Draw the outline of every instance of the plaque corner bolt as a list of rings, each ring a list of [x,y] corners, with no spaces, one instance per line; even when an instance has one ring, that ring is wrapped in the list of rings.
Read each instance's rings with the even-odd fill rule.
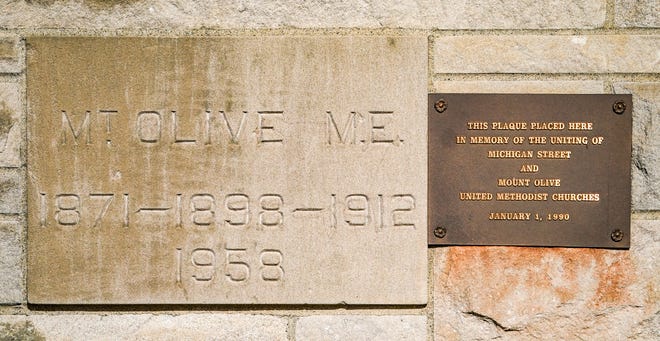
[[[613,104],[612,108],[614,112],[615,113],[620,115],[624,113],[626,109],[626,105],[624,101],[622,100],[618,100]]]
[[[434,236],[441,239],[445,237],[447,233],[447,231],[445,227],[439,226],[434,229]]]
[[[616,229],[612,231],[610,236],[613,241],[615,242],[619,242],[623,240],[624,234],[620,229]]]
[[[434,103],[434,107],[437,112],[439,113],[443,113],[447,108],[447,103],[445,99],[440,99]]]

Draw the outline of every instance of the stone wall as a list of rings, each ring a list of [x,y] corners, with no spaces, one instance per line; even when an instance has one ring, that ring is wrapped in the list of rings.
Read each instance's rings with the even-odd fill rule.
[[[221,2],[133,0],[0,0],[0,221],[0,339],[51,339],[55,340],[108,339],[419,340],[524,339],[553,339],[660,340],[660,35],[660,2],[653,0],[592,0],[504,1],[497,0],[309,1],[303,2],[286,0],[255,2],[234,0]],[[28,306],[26,298],[26,175],[26,100],[25,37],[37,35],[62,36],[364,35],[386,35],[428,36],[429,44],[428,92],[567,93],[632,93],[634,103],[632,167],[632,241],[630,250],[504,247],[444,247],[428,249],[429,303],[424,306],[51,306]]]

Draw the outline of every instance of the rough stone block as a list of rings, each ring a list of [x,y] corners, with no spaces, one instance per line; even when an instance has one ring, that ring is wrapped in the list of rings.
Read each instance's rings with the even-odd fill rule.
[[[287,319],[278,317],[263,315],[221,314],[193,314],[173,316],[169,315],[134,314],[106,315],[42,315],[18,316],[0,315],[0,339],[21,340],[160,340],[287,340]]]
[[[24,43],[18,36],[14,35],[0,34],[0,73],[21,73],[24,67]],[[3,21],[4,19],[4,13],[3,15]]]
[[[660,47],[660,35],[595,35],[573,36],[509,35],[463,35],[461,36],[435,36],[434,41],[434,72],[439,73],[655,73],[660,72],[660,60],[656,57]]]
[[[337,36],[265,37],[237,37],[164,39],[148,38],[29,38],[28,82],[29,118],[28,301],[37,303],[424,304],[427,298],[426,208],[426,139],[427,37],[379,36]]]
[[[615,5],[615,25],[622,27],[660,27],[660,1],[654,0],[616,0]]]
[[[24,169],[20,168],[5,168],[0,170],[0,213],[7,214],[20,214],[24,212],[24,198],[25,188]]]
[[[579,94],[595,94],[603,92],[604,86],[602,81],[587,80],[583,81],[547,81],[541,80],[519,81],[446,81],[434,80],[434,92],[443,93],[534,93]]]
[[[22,223],[6,221],[0,221],[0,304],[16,304],[22,302],[24,296],[23,255],[22,232]]]
[[[657,270],[660,253],[660,221],[633,221],[631,228],[632,244],[630,251],[588,249],[501,247],[452,247],[435,249],[434,326],[436,337],[442,339],[488,339],[492,338],[527,339],[598,339],[619,340],[638,335],[657,335],[657,316],[660,304],[657,299],[660,286],[660,274]]]
[[[18,167],[22,165],[22,160],[21,153],[23,145],[25,130],[25,119],[24,110],[21,98],[19,83],[0,82],[0,167]]]
[[[434,28],[449,29],[592,28],[601,27],[605,19],[605,0],[595,0],[501,1],[497,0],[435,1],[394,0],[376,1],[309,1],[302,3],[292,0],[249,2],[237,0],[217,2],[204,2],[185,0],[174,3],[153,0],[139,1],[101,1],[95,0],[75,1],[36,0],[32,1],[14,1],[3,5],[3,18],[0,27],[9,28],[38,28],[119,29],[163,29],[172,30],[208,28],[264,28],[287,27],[316,28],[348,27],[365,28]]]
[[[645,83],[614,83],[614,93],[633,93],[633,140],[632,163],[632,210],[660,210],[660,120],[660,82],[649,82]]]
[[[426,316],[420,316],[405,315],[383,316],[337,315],[320,315],[299,318],[296,324],[295,341],[318,340],[390,340],[394,341],[415,340],[427,340]]]
[[[449,1],[429,2],[423,9],[430,15],[426,27],[445,29],[514,29],[563,28],[575,27],[590,28],[602,27],[605,19],[605,1],[597,0],[565,1],[561,0],[541,1],[530,1],[469,0],[465,1]],[[417,7],[412,4],[404,8],[409,10]]]

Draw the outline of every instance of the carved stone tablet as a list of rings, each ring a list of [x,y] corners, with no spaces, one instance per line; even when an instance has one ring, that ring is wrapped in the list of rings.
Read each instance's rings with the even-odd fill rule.
[[[632,95],[512,95],[490,94],[430,94],[429,99],[429,245],[518,245],[628,248],[630,244],[630,212],[631,188],[630,169],[632,122]]]
[[[176,304],[195,303],[234,304],[423,304],[427,301],[426,202],[426,38],[403,37],[236,37],[169,39],[145,38],[28,38],[28,174],[28,295],[30,303],[99,304]]]

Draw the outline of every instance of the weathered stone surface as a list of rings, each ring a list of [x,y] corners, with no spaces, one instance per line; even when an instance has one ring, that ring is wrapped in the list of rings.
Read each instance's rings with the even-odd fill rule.
[[[658,299],[660,280],[657,264],[660,256],[660,221],[632,221],[632,245],[629,251],[586,249],[498,247],[455,247],[435,249],[434,324],[436,338],[452,340],[497,338],[524,339],[597,339],[620,340],[629,337],[654,335],[651,339],[658,339],[657,323],[660,306]]]
[[[14,336],[21,340],[31,337],[36,339],[57,340],[283,340],[287,340],[287,318],[262,315],[225,314],[192,314],[175,316],[167,315],[135,314],[107,315],[102,316],[91,315],[44,315],[18,316],[0,315],[0,338]]]
[[[18,167],[22,165],[21,151],[25,132],[25,117],[20,92],[20,84],[16,83],[0,82],[0,167]]]
[[[3,316],[0,316],[0,339],[5,340],[15,340],[44,341],[46,340],[42,334],[35,330],[34,325],[28,321],[24,321],[9,323],[4,322]]]
[[[420,316],[405,315],[383,316],[337,315],[321,315],[317,316],[308,316],[299,318],[296,324],[295,341],[318,340],[390,340],[397,341],[402,340],[426,340],[426,316]]]
[[[5,221],[0,221],[0,304],[14,304],[22,302],[24,297],[23,266],[22,224],[17,222]]]
[[[628,27],[660,27],[660,2],[656,0],[616,0],[615,5],[615,23],[617,26]]]
[[[593,94],[602,93],[604,89],[604,85],[602,81],[594,81],[590,80],[580,81],[547,81],[543,80],[523,81],[448,81],[434,80],[434,92],[443,93],[536,93],[579,94]]]
[[[605,1],[596,0],[582,1],[563,1],[559,0],[543,1],[504,1],[492,0],[482,1],[476,0],[460,1],[450,0],[448,1],[436,1],[422,2],[425,11],[432,16],[425,27],[448,29],[501,29],[586,27],[593,28],[602,26],[605,19]]]
[[[660,47],[660,36],[654,35],[595,35],[573,36],[509,35],[464,35],[460,36],[435,36],[434,41],[434,72],[439,73],[609,73],[649,73],[660,72],[660,60],[656,57]]]
[[[7,214],[18,214],[24,212],[23,208],[25,188],[24,170],[20,168],[4,168],[0,170],[0,213]]]
[[[614,84],[614,93],[633,93],[633,140],[632,163],[632,210],[660,210],[660,120],[660,82],[649,82],[647,83],[620,83]]]
[[[247,28],[296,27],[313,28],[350,27],[380,28],[385,27],[463,29],[475,29],[496,28],[502,29],[537,28],[590,28],[601,27],[605,19],[605,0],[563,0],[506,2],[495,0],[441,1],[394,0],[380,1],[309,1],[302,3],[290,0],[264,1],[256,3],[243,1],[203,2],[188,0],[174,2],[122,0],[109,1],[89,0],[80,1],[66,0],[36,0],[32,1],[6,1],[0,3],[3,13],[0,28],[43,28],[115,29],[120,28],[149,29]]]
[[[426,37],[252,37],[169,39],[127,38],[30,38],[28,93],[29,159],[28,300],[33,303],[241,303],[422,304],[427,301],[426,208]]]
[[[24,67],[24,45],[19,36],[0,33],[0,73],[21,73]],[[0,27],[2,24],[3,19],[0,19]],[[2,3],[0,3],[0,9],[2,9]]]

